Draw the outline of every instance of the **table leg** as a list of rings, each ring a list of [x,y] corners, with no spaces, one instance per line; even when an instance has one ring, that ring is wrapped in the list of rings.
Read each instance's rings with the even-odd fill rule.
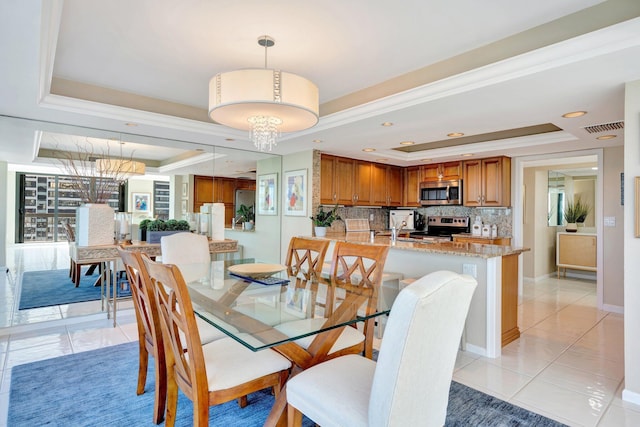
[[[283,427],[287,426],[287,412],[286,383],[275,400],[274,404],[263,426],[266,427]]]
[[[115,259],[112,263],[109,274],[109,278],[113,281],[112,285],[113,293],[113,300],[112,304],[113,308],[113,327],[116,327],[117,297],[117,287],[118,283],[116,275],[117,274],[116,270],[117,268]]]

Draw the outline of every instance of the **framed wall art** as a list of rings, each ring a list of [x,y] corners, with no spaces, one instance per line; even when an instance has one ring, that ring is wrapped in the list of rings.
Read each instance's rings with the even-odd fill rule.
[[[132,212],[137,213],[150,213],[150,193],[132,193]]]
[[[258,215],[277,215],[277,173],[261,175],[258,178]]]
[[[285,172],[284,181],[285,186],[284,193],[284,214],[290,216],[307,216],[306,202],[307,182],[307,170],[305,169],[298,170]]]

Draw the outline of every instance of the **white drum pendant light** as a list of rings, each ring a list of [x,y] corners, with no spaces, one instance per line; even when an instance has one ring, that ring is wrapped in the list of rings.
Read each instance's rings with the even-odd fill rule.
[[[271,150],[277,144],[277,140],[281,132],[291,132],[303,130],[312,127],[318,122],[319,100],[317,86],[310,81],[300,76],[278,70],[267,69],[267,48],[275,44],[274,40],[266,35],[258,38],[258,43],[265,48],[265,69],[246,69],[217,74],[209,82],[209,116],[215,122],[232,128],[249,131],[251,139],[259,151]]]

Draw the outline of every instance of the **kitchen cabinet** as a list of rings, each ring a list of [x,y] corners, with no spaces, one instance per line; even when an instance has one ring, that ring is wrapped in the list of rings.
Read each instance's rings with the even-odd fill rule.
[[[350,206],[401,206],[403,197],[403,169],[400,167],[322,154],[321,159],[320,203],[325,204],[338,204]]]
[[[421,206],[420,201],[420,193],[421,171],[422,166],[411,166],[404,169],[404,183],[403,206],[416,207]]]
[[[371,163],[366,161],[356,160],[354,167],[354,180],[355,184],[354,197],[354,204],[356,205],[367,206],[372,205],[372,195],[371,188],[372,190],[371,173]]]
[[[597,271],[597,259],[596,255],[597,241],[597,235],[592,233],[562,232],[557,233],[556,248],[556,254],[557,274],[560,278],[560,270],[564,269],[565,276],[567,268],[571,269],[591,271]]]
[[[403,173],[402,168],[395,166],[371,163],[371,204],[375,206],[402,206],[403,196]]]
[[[205,176],[194,176],[194,197],[193,212],[200,212],[201,206],[205,203],[224,203],[225,209],[225,225],[230,225],[235,214],[235,209],[234,205],[235,201],[236,179],[230,178],[213,177]]]
[[[421,174],[421,181],[457,180],[460,179],[462,162],[458,161],[451,162],[447,162],[435,164],[430,164],[421,166],[422,169]]]
[[[490,158],[464,161],[462,166],[463,172],[463,205],[471,207],[506,207],[510,206],[511,187],[511,159],[507,157],[501,156]]]
[[[355,191],[354,174],[356,161],[352,159],[322,154],[321,157],[321,204],[334,204],[351,205],[355,204]]]

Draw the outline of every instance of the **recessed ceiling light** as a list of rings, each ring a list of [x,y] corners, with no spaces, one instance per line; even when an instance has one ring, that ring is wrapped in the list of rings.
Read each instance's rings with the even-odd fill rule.
[[[448,137],[459,137],[464,135],[464,133],[458,132],[455,132],[447,134]]]
[[[373,148],[372,148],[365,148],[361,150],[364,152],[373,152],[377,150]]]
[[[380,162],[384,162],[390,160],[387,158],[382,158],[377,160]]]
[[[428,162],[432,160],[433,159],[425,158],[420,160],[423,162]]]
[[[385,127],[393,126],[395,124],[391,122],[383,122],[381,125]]]
[[[598,170],[598,167],[593,167],[590,169],[594,170]]]
[[[618,137],[615,135],[603,135],[596,138],[598,140],[605,140],[612,139]]]
[[[563,114],[562,117],[567,118],[573,118],[580,117],[588,113],[585,111],[573,111],[575,112],[571,112]]]
[[[320,143],[324,141],[320,139],[319,139],[315,139],[311,141],[314,143]]]
[[[466,153],[461,155],[463,156],[461,157],[470,157],[474,155],[471,153]]]
[[[231,142],[236,140],[233,138],[225,138],[225,141],[228,141]]]
[[[128,122],[126,123],[125,124],[125,125],[130,127],[134,127],[139,126],[136,123]]]
[[[401,144],[399,145],[406,145],[406,146],[410,145],[414,145],[416,143],[413,141],[403,141],[399,143]]]

